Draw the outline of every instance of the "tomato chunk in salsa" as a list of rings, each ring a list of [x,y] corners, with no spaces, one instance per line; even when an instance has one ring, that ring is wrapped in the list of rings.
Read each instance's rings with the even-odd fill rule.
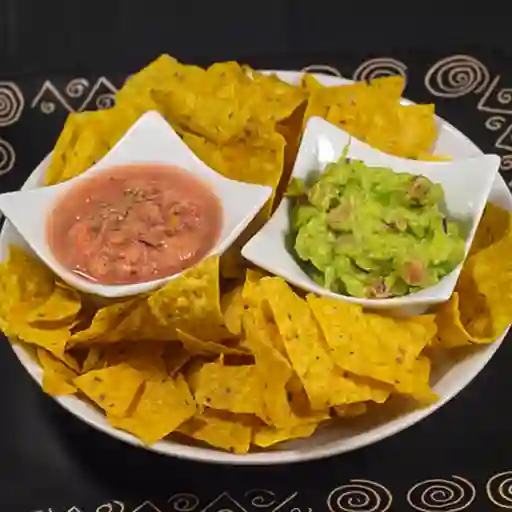
[[[58,202],[49,217],[47,227],[48,243],[58,261],[72,271],[93,281],[104,284],[128,284],[144,282],[175,274],[196,263],[211,250],[219,236],[222,223],[222,208],[219,200],[209,186],[181,168],[157,164],[133,164],[115,167],[80,182],[69,190]]]

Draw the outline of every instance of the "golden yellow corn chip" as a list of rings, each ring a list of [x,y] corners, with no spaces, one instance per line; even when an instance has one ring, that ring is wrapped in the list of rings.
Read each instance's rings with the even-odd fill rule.
[[[10,245],[7,259],[0,266],[0,277],[4,298],[1,305],[2,315],[7,318],[11,316],[23,316],[28,312],[45,302],[52,294],[55,283],[55,278],[52,272],[42,263],[32,255],[15,245]]]
[[[71,359],[67,357],[66,353],[67,345],[71,337],[71,333],[69,327],[61,327],[57,329],[48,329],[33,327],[23,323],[13,323],[12,328],[16,333],[16,337],[25,342],[42,348],[50,352],[59,360],[64,362],[70,367],[77,371],[78,369]]]
[[[107,366],[114,366],[124,363],[142,373],[145,379],[163,379],[167,377],[167,369],[164,355],[166,348],[166,344],[159,342],[138,342],[128,342],[105,346],[103,350],[103,360]]]
[[[511,213],[498,205],[493,203],[487,203],[486,207],[477,229],[469,254],[470,256],[488,247],[493,244],[498,242],[506,236],[511,231],[512,223],[512,217]]]
[[[175,379],[159,380],[150,380],[145,382],[142,394],[130,416],[121,417],[113,415],[108,415],[108,420],[113,426],[127,431],[133,434],[146,444],[150,445],[162,439],[174,431],[182,424],[193,416],[196,411],[196,406],[187,384],[182,376],[178,375]]]
[[[325,87],[311,74],[309,73],[304,73],[301,78],[300,85],[300,87],[310,93],[311,92],[317,89],[321,89]]]
[[[366,403],[362,402],[358,403],[345,405],[334,406],[333,408],[334,412],[338,417],[343,418],[351,418],[355,417],[360,416],[366,413],[368,407]]]
[[[477,291],[484,296],[490,316],[494,333],[498,336],[502,334],[512,321],[512,263],[508,255],[512,255],[512,233],[508,233],[503,239],[472,256],[468,262],[468,266],[472,275]]]
[[[257,428],[254,433],[253,438],[253,444],[261,448],[267,448],[273,445],[293,439],[306,438],[312,436],[318,427],[317,423],[313,423],[309,424],[305,424],[295,425],[289,428],[277,428],[265,425]]]
[[[75,291],[57,284],[49,298],[39,306],[27,312],[26,317],[26,321],[31,324],[60,323],[72,322],[76,317],[82,307],[80,295]]]
[[[98,369],[103,366],[104,362],[103,355],[103,350],[98,346],[92,346],[87,348],[87,354],[82,364],[81,373],[82,374],[89,372],[89,371]]]
[[[218,355],[222,354],[241,355],[247,355],[247,351],[242,349],[211,341],[206,341],[202,340],[179,329],[176,330],[178,339],[182,344],[184,349],[190,354],[197,355]]]
[[[405,77],[398,75],[393,76],[381,77],[373,79],[369,82],[371,93],[376,93],[382,99],[388,100],[395,103],[399,102],[402,96],[405,86]]]
[[[122,364],[88,372],[75,378],[73,382],[86,396],[94,402],[110,416],[115,417],[122,417],[128,413],[130,407],[134,401],[138,392],[144,381],[144,374],[136,370],[127,364]]]
[[[417,358],[436,333],[434,316],[427,317],[416,323],[415,317],[405,318],[396,318],[364,313],[361,306],[330,298],[308,295],[307,300],[329,346],[331,357],[340,368],[360,376],[367,377],[392,385],[401,393],[409,394],[411,385],[403,386],[402,381],[409,379],[411,369],[417,365]]]
[[[180,343],[168,343],[164,351],[163,356],[168,376],[171,377],[175,377],[178,373],[191,359],[191,355],[184,349]]]
[[[227,293],[221,297],[221,307],[223,314],[226,327],[233,335],[240,335],[242,331],[242,319],[244,311],[245,302],[242,295],[243,287],[238,287]]]
[[[251,96],[252,116],[257,118],[264,123],[268,121],[274,123],[282,121],[290,117],[297,108],[306,100],[307,94],[301,89],[284,82],[274,75],[265,75],[252,71],[252,80],[248,94]]]
[[[269,129],[257,138],[234,142],[220,146],[200,136],[189,133],[185,133],[183,137],[184,142],[208,165],[215,170],[228,178],[249,183],[271,186],[275,192],[283,171],[284,159],[285,140],[281,134]]]
[[[64,170],[72,154],[70,149],[76,145],[76,142],[81,133],[83,117],[80,113],[71,113],[67,118],[63,129],[58,139],[52,155],[50,164],[45,174],[45,185],[53,185],[59,183]]]
[[[360,378],[352,377],[336,367],[327,350],[325,342],[306,302],[295,295],[286,283],[281,278],[263,278],[259,284],[265,289],[265,298],[268,302],[283,340],[287,354],[294,369],[301,381],[307,394],[313,409],[320,410],[333,405],[344,404],[372,400],[380,403],[385,401],[389,396],[389,390],[384,386]]]
[[[37,351],[37,356],[43,370],[43,376],[42,387],[45,392],[51,395],[56,396],[68,395],[76,393],[77,387],[73,384],[73,380],[78,374],[72,370],[63,363],[57,359],[50,353],[44,349],[38,348]]]
[[[110,333],[114,332],[121,322],[136,305],[136,299],[132,299],[126,301],[112,304],[104,307],[97,310],[91,322],[90,326],[73,334],[69,342],[70,346],[103,342],[103,339]]]
[[[177,339],[174,331],[166,326],[161,324],[156,316],[152,312],[148,304],[147,299],[144,298],[135,302],[133,307],[123,317],[115,329],[111,330],[100,338],[101,343],[114,343],[125,340],[130,340],[143,341],[147,340],[152,341],[169,341]]]
[[[269,325],[260,309],[251,308],[244,316],[244,330],[246,338],[245,344],[253,352],[255,359],[256,369],[263,382],[263,397],[265,416],[271,424],[280,427],[286,427],[297,422],[287,396],[286,386],[292,375],[293,371],[287,359],[273,346],[268,329]]]
[[[129,79],[116,96],[120,104],[131,104],[133,98],[148,97],[157,104],[159,110],[171,124],[183,131],[189,131],[205,137],[217,143],[224,143],[242,132],[250,116],[250,106],[245,93],[246,85],[241,82],[223,79],[216,68],[209,72],[197,67],[183,65],[168,56],[161,56],[146,68]]]
[[[437,341],[443,348],[453,348],[473,344],[471,343],[482,344],[491,343],[495,337],[479,338],[472,335],[467,331],[460,318],[459,303],[460,298],[458,292],[454,292],[449,300],[441,305],[437,310],[436,315],[436,321],[438,329],[437,337]]]
[[[192,380],[192,389],[196,401],[198,405],[235,413],[254,414],[265,420],[263,397],[263,390],[264,384],[254,365],[232,366],[225,366],[221,361],[204,364],[194,376]]]
[[[201,414],[188,421],[179,427],[179,432],[184,434],[196,440],[205,442],[214,447],[239,454],[244,454],[248,452],[250,447],[252,436],[252,425],[249,419],[241,415],[231,415],[207,409]]]
[[[227,339],[231,336],[224,325],[224,321],[220,305],[219,278],[219,259],[215,255],[204,260],[192,268],[186,271],[180,276],[152,294],[148,300],[149,307],[156,318],[160,321],[161,325],[169,329],[180,329],[189,334],[198,337],[207,332],[211,342]]]
[[[402,372],[395,382],[395,387],[398,392],[405,395],[409,395],[423,405],[429,405],[438,400],[438,396],[430,387],[430,376],[431,362],[427,357],[421,356],[405,372]]]

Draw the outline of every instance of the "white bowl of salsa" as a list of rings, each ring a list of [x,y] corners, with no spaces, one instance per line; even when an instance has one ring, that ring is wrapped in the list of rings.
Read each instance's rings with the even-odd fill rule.
[[[81,175],[58,185],[0,195],[0,209],[39,258],[69,285],[83,292],[109,298],[125,297],[148,292],[179,276],[182,272],[208,255],[224,253],[271,196],[272,188],[227,179],[210,168],[194,154],[158,112],[148,112],[142,116],[106,156]]]
[[[321,285],[306,273],[289,243],[291,230],[290,211],[294,203],[286,196],[268,223],[244,246],[242,253],[245,258],[268,271],[307,291],[359,304],[370,309],[388,309],[400,314],[421,314],[431,306],[448,300],[453,291],[474,236],[499,168],[500,160],[497,155],[483,155],[461,160],[440,162],[430,162],[405,159],[386,154],[352,137],[346,132],[320,118],[311,118],[307,125],[291,177],[306,181],[312,172],[323,173],[328,165],[336,161],[347,151],[345,156],[351,160],[360,160],[371,172],[372,168],[387,169],[395,173],[406,173],[414,179],[424,177],[434,184],[439,184],[443,190],[445,207],[449,219],[461,221],[465,226],[463,255],[458,265],[434,285],[400,296],[377,298],[368,298],[339,293]]]

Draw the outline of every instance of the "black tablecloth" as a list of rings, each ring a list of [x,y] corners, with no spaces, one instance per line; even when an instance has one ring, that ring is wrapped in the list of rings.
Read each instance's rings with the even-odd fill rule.
[[[332,16],[327,2],[317,1],[300,9],[298,3],[261,1],[251,7],[231,2],[168,4],[165,11],[155,11],[151,2],[103,2],[102,8],[83,2],[68,4],[68,13],[42,2],[0,1],[0,191],[17,189],[42,157],[50,150],[68,112],[109,105],[113,93],[128,75],[163,51],[202,64],[221,59],[241,59],[255,67],[297,69],[312,64],[330,66],[324,70],[361,79],[392,72],[407,75],[407,96],[416,101],[435,101],[439,113],[486,150],[503,156],[502,173],[508,182],[507,171],[512,168],[512,71],[505,17],[487,16],[456,18],[448,15],[420,17],[345,15],[344,9]],[[82,424],[41,392],[15,358],[7,342],[0,344],[0,512],[127,512],[308,511],[493,510],[512,507],[512,416],[509,411],[509,366],[512,362],[512,345],[506,342],[481,375],[452,402],[419,424],[394,437],[370,447],[329,460],[278,468],[237,468],[208,466],[166,458],[122,444]]]

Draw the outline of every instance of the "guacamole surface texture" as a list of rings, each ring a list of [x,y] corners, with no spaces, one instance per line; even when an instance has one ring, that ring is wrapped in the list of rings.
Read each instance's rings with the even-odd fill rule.
[[[291,216],[291,241],[292,249],[304,269],[318,284],[340,294],[365,298],[387,298],[406,295],[436,284],[463,260],[465,240],[459,223],[448,218],[445,211],[443,188],[422,176],[395,172],[389,168],[369,167],[361,161],[348,159],[342,156],[339,161],[329,164],[323,173],[312,176],[305,181],[293,179],[286,194],[292,199]]]

